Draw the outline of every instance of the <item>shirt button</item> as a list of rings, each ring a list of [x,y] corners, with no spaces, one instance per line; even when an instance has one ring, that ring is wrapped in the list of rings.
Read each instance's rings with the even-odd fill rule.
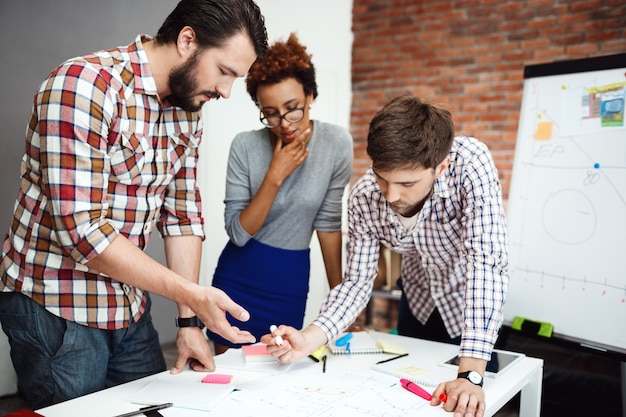
[[[123,290],[127,295],[130,291],[130,286],[126,284],[123,284],[122,287]]]
[[[143,228],[145,232],[149,232],[151,229],[151,227],[152,223],[146,223]]]

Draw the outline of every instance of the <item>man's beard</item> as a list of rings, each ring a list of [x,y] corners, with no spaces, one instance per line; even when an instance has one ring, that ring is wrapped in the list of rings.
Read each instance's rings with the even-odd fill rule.
[[[194,75],[198,61],[199,51],[196,51],[185,63],[178,68],[172,70],[170,74],[168,83],[171,93],[169,98],[172,103],[186,111],[191,112],[198,112],[202,107],[205,101],[194,101],[194,97],[200,94],[197,90],[197,83]],[[208,91],[204,93],[214,99],[219,99],[220,95],[217,91]]]
[[[412,217],[420,211],[423,207],[426,201],[432,196],[434,190],[434,186],[427,196],[415,204],[409,207],[398,210],[392,208],[393,211],[402,216],[408,218]]]

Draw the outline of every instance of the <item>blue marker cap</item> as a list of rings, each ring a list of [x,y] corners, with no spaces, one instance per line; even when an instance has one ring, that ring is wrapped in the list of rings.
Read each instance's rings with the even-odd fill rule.
[[[347,344],[353,336],[354,335],[350,332],[335,341],[335,345],[338,346],[343,346]]]

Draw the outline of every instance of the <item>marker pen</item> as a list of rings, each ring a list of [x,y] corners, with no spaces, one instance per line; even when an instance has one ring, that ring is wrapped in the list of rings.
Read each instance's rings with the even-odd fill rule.
[[[275,325],[271,325],[270,327],[270,331],[275,340],[275,341],[278,346],[282,346],[283,344],[283,340],[281,336],[277,336],[273,333],[277,330],[277,326]]]
[[[413,382],[409,380],[402,378],[400,381],[403,387],[409,391],[415,394],[428,401],[432,400],[432,395],[419,386]],[[447,396],[445,393],[441,393],[438,398],[440,401],[445,403],[447,400]]]
[[[413,382],[409,380],[402,378],[400,381],[403,387],[409,391],[415,394],[428,401],[432,400],[432,395],[419,386]]]
[[[340,338],[336,340],[335,345],[338,346],[343,346],[347,344],[351,339],[352,339],[353,335],[351,331]]]

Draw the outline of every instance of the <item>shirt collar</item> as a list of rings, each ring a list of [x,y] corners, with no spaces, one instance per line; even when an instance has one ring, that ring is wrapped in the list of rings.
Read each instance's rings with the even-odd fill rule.
[[[451,195],[447,180],[448,176],[447,170],[439,178],[435,180],[434,186],[433,195],[439,196],[441,198],[450,198]]]
[[[139,34],[136,38],[134,43],[129,46],[129,53],[133,55],[132,62],[135,81],[135,91],[142,94],[158,96],[158,93],[155,80],[152,74],[146,52],[143,46],[143,42],[152,40],[152,36]]]

